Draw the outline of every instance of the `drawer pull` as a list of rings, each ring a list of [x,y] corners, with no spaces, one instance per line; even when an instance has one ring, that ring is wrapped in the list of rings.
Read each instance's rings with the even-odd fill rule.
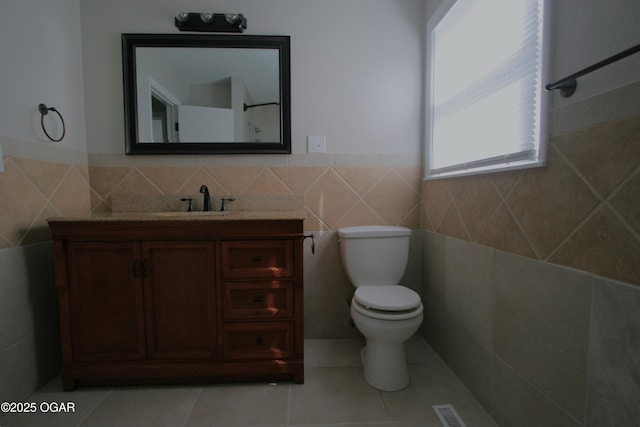
[[[263,344],[263,340],[261,336],[257,336],[255,339],[255,343],[260,346],[264,345]]]
[[[262,262],[263,260],[263,258],[259,256],[256,256],[252,258],[252,261],[257,262]]]
[[[265,298],[261,296],[256,296],[258,297],[254,297],[253,300],[254,303],[263,303],[265,300]]]

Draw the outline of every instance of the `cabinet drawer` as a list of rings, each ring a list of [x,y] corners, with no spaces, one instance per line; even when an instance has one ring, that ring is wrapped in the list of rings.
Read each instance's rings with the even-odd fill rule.
[[[294,273],[293,240],[253,240],[251,241],[222,241],[222,273],[225,278],[246,278],[269,277],[292,277]]]
[[[293,351],[293,324],[284,322],[267,322],[263,323],[247,323],[225,324],[224,331],[224,357],[228,360],[261,359],[277,359],[290,358]]]
[[[293,282],[289,281],[261,281],[259,282],[230,282],[224,284],[224,301],[223,305],[224,315],[226,319],[260,318],[276,318],[291,317],[293,314]]]

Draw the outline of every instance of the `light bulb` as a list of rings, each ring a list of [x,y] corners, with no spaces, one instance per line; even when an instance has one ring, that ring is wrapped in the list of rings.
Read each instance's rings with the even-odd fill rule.
[[[181,12],[180,11],[176,17],[176,19],[180,22],[185,22],[188,20],[189,14],[188,12],[182,11]]]
[[[199,14],[202,21],[206,23],[210,23],[211,22],[213,18],[213,14],[209,12],[204,12]]]

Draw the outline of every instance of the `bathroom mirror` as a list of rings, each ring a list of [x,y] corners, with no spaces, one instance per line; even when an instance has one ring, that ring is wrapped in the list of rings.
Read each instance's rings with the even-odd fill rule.
[[[290,36],[219,35],[197,34],[122,34],[126,154],[250,154],[291,153],[290,60]]]

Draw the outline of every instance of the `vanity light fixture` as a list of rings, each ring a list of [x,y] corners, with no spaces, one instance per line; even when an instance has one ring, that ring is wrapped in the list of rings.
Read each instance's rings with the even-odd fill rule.
[[[247,20],[242,14],[228,13],[215,13],[207,12],[197,13],[180,11],[175,18],[175,26],[181,31],[216,32],[231,32],[242,33],[247,27]]]

